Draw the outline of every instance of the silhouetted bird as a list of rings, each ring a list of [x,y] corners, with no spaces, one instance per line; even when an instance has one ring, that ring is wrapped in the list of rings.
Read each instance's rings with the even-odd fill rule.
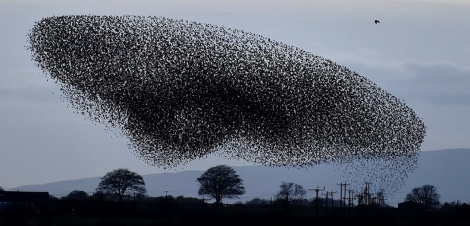
[[[379,20],[375,20],[375,24],[377,24],[381,22]]]
[[[307,167],[322,163],[336,164],[348,171],[348,181],[358,184],[370,179],[391,192],[403,185],[408,172],[415,169],[418,153],[426,131],[424,123],[403,101],[391,95],[366,78],[330,60],[260,35],[241,30],[234,30],[216,25],[157,17],[131,16],[77,16],[47,17],[36,24],[28,35],[32,57],[40,67],[58,82],[71,106],[88,119],[103,124],[109,129],[129,139],[129,147],[145,161],[153,165],[173,168],[223,149],[222,156],[269,166]]]

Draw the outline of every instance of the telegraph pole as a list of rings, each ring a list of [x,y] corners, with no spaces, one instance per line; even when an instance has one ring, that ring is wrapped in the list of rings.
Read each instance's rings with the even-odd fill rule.
[[[343,183],[341,182],[340,184],[336,184],[340,186],[340,199],[341,203],[340,201],[340,207],[342,207],[342,203],[343,195],[342,190],[343,192]]]
[[[328,203],[328,198],[329,192],[327,192],[321,195],[325,195],[326,197],[325,204],[325,208],[327,211]]]
[[[354,190],[352,189],[347,189],[349,190],[345,190],[348,192],[348,199],[347,197],[348,203],[348,210],[347,212],[349,217],[351,209],[351,208],[353,205],[352,201],[354,198]],[[346,192],[345,191],[345,196],[346,196]]]
[[[358,200],[358,206],[363,205],[365,195],[361,193],[357,195],[356,196]]]
[[[369,202],[371,202],[370,198],[371,200],[370,191],[370,186],[371,182],[365,182],[366,186],[366,192],[365,196],[366,196],[365,200],[366,198],[365,203],[366,201],[365,205],[370,205],[371,203]]]
[[[381,207],[385,207],[385,202],[384,189],[380,189],[378,193],[377,192],[378,205]]]
[[[309,190],[313,190],[317,193],[316,194],[315,204],[316,202],[315,207],[315,215],[318,216],[318,192],[326,189],[325,188],[324,186],[321,190],[318,186],[317,188],[313,189],[307,189]]]
[[[333,194],[338,192],[336,191],[331,190],[330,192],[326,192],[330,194],[331,200],[331,207],[334,207],[334,201]]]
[[[346,186],[348,185],[350,185],[345,182],[344,184],[341,182],[340,184],[336,184],[340,186],[340,198],[341,202],[340,203],[340,207],[344,207],[345,205],[346,204],[342,201],[345,199],[346,195]],[[344,198],[343,195],[343,187],[344,185]]]
[[[347,190],[349,194],[348,199],[348,207],[351,208],[352,206],[352,201],[354,198],[354,191],[353,189],[349,189]]]

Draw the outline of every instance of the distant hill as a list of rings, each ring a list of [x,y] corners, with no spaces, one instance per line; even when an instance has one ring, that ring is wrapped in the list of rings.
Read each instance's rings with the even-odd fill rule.
[[[441,195],[441,202],[460,201],[470,203],[470,163],[470,149],[453,149],[451,150],[427,151],[420,153],[417,170],[410,174],[403,188],[393,197],[386,200],[387,204],[397,206],[413,188],[426,184],[433,184]],[[224,200],[225,203],[230,203],[258,198],[270,199],[277,192],[282,181],[298,183],[307,189],[325,186],[327,190],[339,190],[338,184],[344,180],[335,166],[327,165],[321,165],[313,167],[299,169],[293,168],[275,168],[260,166],[251,166],[233,167],[244,181],[246,193],[238,199]],[[197,197],[198,184],[196,180],[204,171],[181,171],[183,172],[143,175],[149,195],[154,196],[163,196],[167,190],[169,195],[178,196]],[[52,195],[63,196],[74,190],[81,190],[92,193],[99,183],[100,177],[89,178],[36,185],[29,185],[15,188],[11,190],[32,191],[49,191]],[[310,191],[307,194],[309,198],[313,197],[314,193]],[[339,199],[339,191],[335,197]]]

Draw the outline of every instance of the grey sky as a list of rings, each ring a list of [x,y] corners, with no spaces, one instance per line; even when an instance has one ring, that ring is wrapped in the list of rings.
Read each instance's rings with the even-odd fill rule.
[[[124,167],[142,174],[160,172],[165,170],[145,164],[127,148],[127,139],[115,135],[113,131],[108,131],[102,126],[86,120],[60,99],[61,94],[58,86],[34,65],[26,48],[26,34],[36,21],[49,16],[78,14],[107,15],[121,15],[126,14],[162,16],[214,24],[257,33],[330,59],[355,71],[371,80],[412,107],[427,125],[427,135],[422,146],[422,151],[452,148],[470,148],[470,13],[469,1],[383,0],[336,0],[330,1],[308,0],[175,0],[161,1],[85,0],[75,1],[45,0],[41,1],[25,0],[0,0],[0,180],[0,186],[7,187],[102,175],[116,168]],[[178,169],[203,169],[218,164],[244,164],[233,160],[210,157],[204,160],[198,160]],[[379,19],[381,24],[374,24],[374,19]]]

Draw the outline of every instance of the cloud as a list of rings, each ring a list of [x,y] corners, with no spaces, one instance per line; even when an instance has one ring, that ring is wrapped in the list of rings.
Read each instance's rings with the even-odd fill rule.
[[[470,90],[467,88],[470,83],[470,68],[469,66],[445,60],[437,61],[431,61],[412,59],[401,60],[394,58],[388,58],[379,52],[367,50],[363,50],[356,55],[352,54],[341,54],[333,55],[333,58],[357,72],[361,75],[367,77],[392,94],[408,102],[425,103],[448,106],[451,105],[470,105]]]
[[[470,84],[470,69],[448,62],[441,62],[427,63],[408,61],[402,65],[402,70],[408,74],[412,75],[409,80],[397,80],[393,81],[393,85],[398,89],[404,92],[408,92],[410,96],[408,98],[413,101],[422,101],[433,104],[446,106],[451,105],[470,105],[470,91],[467,86]]]

